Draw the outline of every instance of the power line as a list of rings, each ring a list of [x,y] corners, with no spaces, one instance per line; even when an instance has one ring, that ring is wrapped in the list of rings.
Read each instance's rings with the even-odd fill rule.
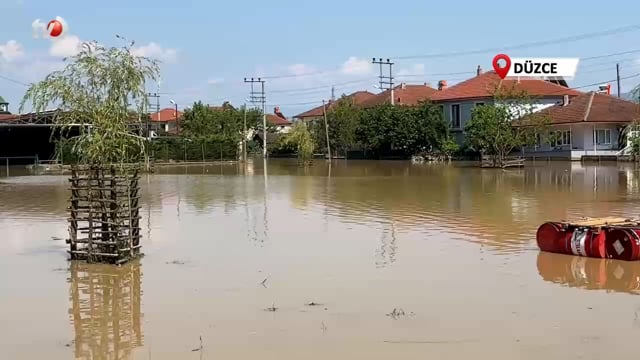
[[[3,75],[0,75],[0,78],[10,82],[25,86],[30,86],[30,84],[25,83],[18,80],[13,79]]]
[[[299,88],[294,88],[273,90],[272,92],[276,93],[294,95],[311,95],[316,91],[319,93],[329,90],[332,85],[327,85]],[[475,74],[475,71],[459,71],[457,72],[431,73],[419,74],[402,74],[394,76],[400,78],[422,78],[426,79],[437,76],[466,75],[470,75]],[[614,61],[597,62],[586,67],[580,65],[580,74],[596,73],[600,71],[605,71],[610,69],[597,69],[586,71],[582,70],[587,69],[595,68],[599,66],[612,66],[611,72],[615,64],[635,60],[634,58],[627,58]],[[599,55],[590,56],[581,59],[581,63],[599,59],[609,58],[622,55],[639,53],[640,49],[631,50]],[[358,79],[332,84],[336,87],[346,87],[346,85],[353,85],[368,82],[374,80],[374,76],[371,77]],[[0,75],[0,79],[25,86],[31,85],[4,75]],[[469,79],[468,77],[462,78],[449,78],[450,81],[463,80]],[[295,104],[308,104],[317,102],[301,102]],[[328,72],[307,73],[306,75],[324,73]],[[301,75],[286,76],[289,77],[297,77]],[[170,92],[156,94],[173,94]],[[585,36],[594,34],[586,34]]]
[[[397,78],[401,78],[422,77],[426,78],[440,76],[472,75],[477,73],[474,71],[457,71],[455,72],[429,73],[415,74],[399,74],[394,76]],[[273,93],[293,93],[304,92],[314,90],[327,89],[332,85],[327,85],[311,87],[281,89],[270,91]],[[626,51],[606,54],[586,57],[580,59],[581,63],[587,61],[612,57],[627,54],[640,53],[640,49]],[[363,79],[334,84],[333,85],[338,86],[352,84],[363,83],[367,81],[373,80],[373,78],[363,78]],[[635,60],[635,58],[630,58],[623,60],[600,62],[592,65],[608,65],[622,62]],[[317,73],[310,73],[308,74],[302,74],[302,76],[315,74]],[[301,75],[292,75],[288,77],[295,77]],[[459,78],[459,80],[465,79],[467,78]],[[450,80],[457,80],[455,79],[447,79]]]
[[[623,62],[621,61],[610,61],[606,62],[602,62],[585,66],[581,66],[579,70],[579,74],[589,74],[609,71],[613,71],[615,64]],[[456,72],[432,74],[412,74],[394,75],[394,77],[406,79],[415,78],[422,78],[422,80],[413,82],[415,84],[421,84],[429,82],[429,80],[435,81],[435,79],[429,79],[430,77],[448,75],[460,75],[464,74],[469,75],[476,75],[475,71],[470,72]],[[312,96],[315,94],[320,94],[328,90],[329,86],[319,86],[321,87],[279,90],[281,94],[286,92],[286,96]],[[448,81],[454,82],[468,80],[471,76],[467,76],[463,77],[447,78]],[[371,78],[355,81],[352,84],[372,82],[376,79],[372,77]],[[303,100],[299,103],[303,104],[316,103],[315,101],[307,101]],[[630,68],[636,69],[639,65],[630,66]],[[410,84],[412,83],[411,81],[404,80],[403,82]],[[611,68],[603,68],[603,65],[609,66]],[[340,89],[346,89],[349,87],[344,87]],[[636,59],[628,59],[632,61]],[[598,56],[600,59],[602,56]]]
[[[489,48],[467,51],[447,52],[422,55],[400,56],[395,56],[394,59],[406,60],[413,59],[456,57],[468,55],[475,55],[496,52],[511,50],[541,47],[549,45],[554,45],[569,42],[591,39],[633,31],[640,29],[640,24],[636,24],[597,32],[586,33],[550,40],[530,42],[508,46]],[[326,74],[340,69],[340,67],[335,67],[331,69],[298,74],[289,74],[266,76],[262,77],[266,79],[275,79],[292,78]],[[637,49],[631,52],[638,52]],[[610,56],[615,56],[615,53]]]
[[[586,33],[550,40],[530,42],[516,45],[496,47],[469,51],[465,51],[442,53],[436,53],[423,55],[397,56],[393,58],[404,60],[411,59],[430,58],[453,57],[469,55],[473,55],[512,50],[545,46],[589,39],[601,37],[639,30],[640,29],[640,25],[631,25],[613,29],[590,33]]]

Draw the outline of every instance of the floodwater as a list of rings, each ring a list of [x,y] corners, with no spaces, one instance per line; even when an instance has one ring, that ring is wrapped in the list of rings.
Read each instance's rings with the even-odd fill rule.
[[[585,165],[566,163],[539,163],[518,171],[400,162],[318,162],[310,169],[298,168],[294,162],[272,160],[265,178],[262,161],[247,169],[226,165],[159,168],[156,174],[142,177],[143,196],[142,225],[144,259],[118,268],[67,262],[65,253],[67,188],[66,176],[16,176],[0,178],[0,351],[2,359],[390,359],[603,359],[637,359],[640,330],[640,264],[539,253],[535,244],[535,230],[544,221],[578,216],[639,215],[639,172],[633,165]]]

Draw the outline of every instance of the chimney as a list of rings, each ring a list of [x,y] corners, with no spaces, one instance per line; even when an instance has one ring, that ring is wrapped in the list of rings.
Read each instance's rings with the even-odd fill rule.
[[[477,66],[477,72],[476,70],[477,76],[480,76],[482,73],[482,69],[480,65]]]
[[[275,115],[280,118],[285,119],[287,118],[281,113],[279,106],[275,106],[277,107],[274,107],[274,115]]]
[[[424,82],[424,86],[427,87],[429,87],[430,86],[428,82]]]
[[[406,89],[406,83],[402,82],[404,83],[401,83],[401,89],[404,89],[402,90]]]
[[[440,80],[438,83],[438,90],[441,91],[446,89],[447,87],[447,81],[445,80]]]
[[[567,106],[569,103],[569,95],[564,95],[563,98],[563,106]]]

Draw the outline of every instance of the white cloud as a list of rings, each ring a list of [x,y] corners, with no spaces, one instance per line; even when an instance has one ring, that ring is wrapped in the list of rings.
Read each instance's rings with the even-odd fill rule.
[[[163,48],[158,44],[154,42],[150,42],[149,44],[138,47],[133,46],[132,53],[137,56],[142,56],[152,58],[163,61],[170,62],[175,62],[177,59],[177,50],[172,48]]]
[[[360,59],[354,56],[347,59],[342,65],[340,71],[342,74],[349,75],[355,75],[362,76],[369,75],[373,74],[374,69],[373,65],[369,60],[365,59]]]
[[[54,57],[68,57],[76,55],[82,50],[82,42],[78,36],[74,35],[65,35],[59,38],[52,38],[52,42],[51,46],[49,50],[49,54]]]
[[[75,35],[65,35],[59,38],[52,38],[52,44],[49,51],[49,54],[54,57],[69,57],[78,54],[82,49],[84,41]],[[140,46],[134,46],[131,51],[134,56],[142,56],[168,62],[175,62],[177,58],[177,50],[172,48],[164,48],[155,42],[151,42],[146,45]]]
[[[24,56],[24,50],[21,44],[14,40],[9,40],[6,44],[0,45],[0,56],[5,62],[9,63],[19,59]]]

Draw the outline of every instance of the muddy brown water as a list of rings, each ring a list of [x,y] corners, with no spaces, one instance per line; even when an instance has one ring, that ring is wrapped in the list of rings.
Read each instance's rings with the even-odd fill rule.
[[[144,197],[142,215],[144,259],[119,268],[67,262],[65,252],[67,191],[66,176],[16,176],[0,178],[0,351],[2,359],[426,359],[568,359],[637,358],[640,325],[640,264],[538,253],[534,237],[537,226],[543,221],[574,216],[640,215],[639,171],[631,165],[538,163],[521,170],[487,170],[463,166],[415,165],[405,162],[320,162],[306,170],[289,161],[269,161],[266,182],[261,160],[246,169],[233,165],[160,167],[156,174],[142,177]]]

